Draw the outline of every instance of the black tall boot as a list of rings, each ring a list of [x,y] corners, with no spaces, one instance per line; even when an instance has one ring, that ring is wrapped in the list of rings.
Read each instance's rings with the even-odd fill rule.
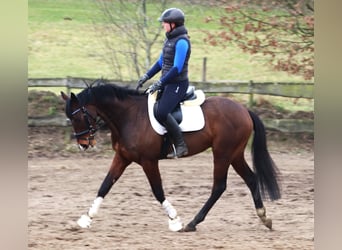
[[[168,114],[166,121],[165,120],[164,125],[166,129],[170,135],[172,140],[175,145],[176,150],[176,154],[173,152],[167,155],[167,158],[178,158],[183,156],[187,154],[188,153],[188,149],[186,144],[185,144],[181,130],[178,124],[174,118],[171,114]]]

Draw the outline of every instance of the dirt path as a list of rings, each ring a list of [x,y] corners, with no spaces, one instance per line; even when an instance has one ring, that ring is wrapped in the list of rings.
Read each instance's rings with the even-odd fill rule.
[[[106,197],[101,208],[90,229],[79,229],[75,227],[75,221],[88,210],[108,169],[111,159],[107,154],[104,158],[84,155],[75,154],[71,157],[56,157],[50,158],[30,157],[28,163],[28,217],[29,249],[62,249],[66,250],[93,249],[226,249],[234,250],[269,249],[314,249],[314,159],[312,151],[293,149],[289,151],[277,148],[277,151],[270,151],[282,174],[283,198],[275,202],[265,202],[268,214],[273,220],[274,230],[270,231],[261,224],[255,213],[250,193],[246,186],[231,167],[229,174],[227,190],[209,213],[205,221],[198,225],[196,233],[176,233],[168,230],[167,219],[162,208],[154,198],[142,169],[137,165],[131,165]],[[188,223],[198,211],[209,196],[212,182],[212,157],[208,152],[193,157],[176,160],[164,160],[159,163],[166,195],[176,208],[184,223]],[[250,163],[249,152],[246,157]]]

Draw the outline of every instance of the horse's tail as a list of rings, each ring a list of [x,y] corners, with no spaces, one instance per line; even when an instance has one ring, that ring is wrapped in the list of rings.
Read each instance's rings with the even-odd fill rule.
[[[258,116],[253,112],[249,110],[249,113],[253,121],[254,129],[254,135],[252,145],[252,157],[254,169],[256,173],[261,193],[263,197],[266,197],[266,190],[268,194],[268,197],[272,200],[278,200],[281,196],[281,191],[278,182],[279,172],[267,149],[266,137],[265,128],[262,122]]]

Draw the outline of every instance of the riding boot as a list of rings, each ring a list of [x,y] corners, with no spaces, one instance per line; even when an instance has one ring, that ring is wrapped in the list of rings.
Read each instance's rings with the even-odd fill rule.
[[[176,153],[174,152],[171,153],[167,155],[167,158],[178,158],[183,156],[187,154],[188,153],[188,149],[186,144],[185,144],[181,130],[178,124],[174,118],[171,114],[168,114],[167,118],[163,125],[164,125],[170,136],[175,146]]]

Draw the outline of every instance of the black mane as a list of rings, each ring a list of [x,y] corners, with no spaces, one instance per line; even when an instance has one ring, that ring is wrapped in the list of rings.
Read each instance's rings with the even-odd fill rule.
[[[144,94],[135,89],[128,88],[130,87],[128,86],[119,86],[108,82],[104,80],[97,80],[95,86],[92,84],[85,89],[80,92],[77,96],[78,99],[82,106],[83,105],[93,102],[94,98],[99,101],[99,100],[103,100],[109,98],[116,98],[120,100],[124,100],[131,96],[140,96],[144,95]]]

